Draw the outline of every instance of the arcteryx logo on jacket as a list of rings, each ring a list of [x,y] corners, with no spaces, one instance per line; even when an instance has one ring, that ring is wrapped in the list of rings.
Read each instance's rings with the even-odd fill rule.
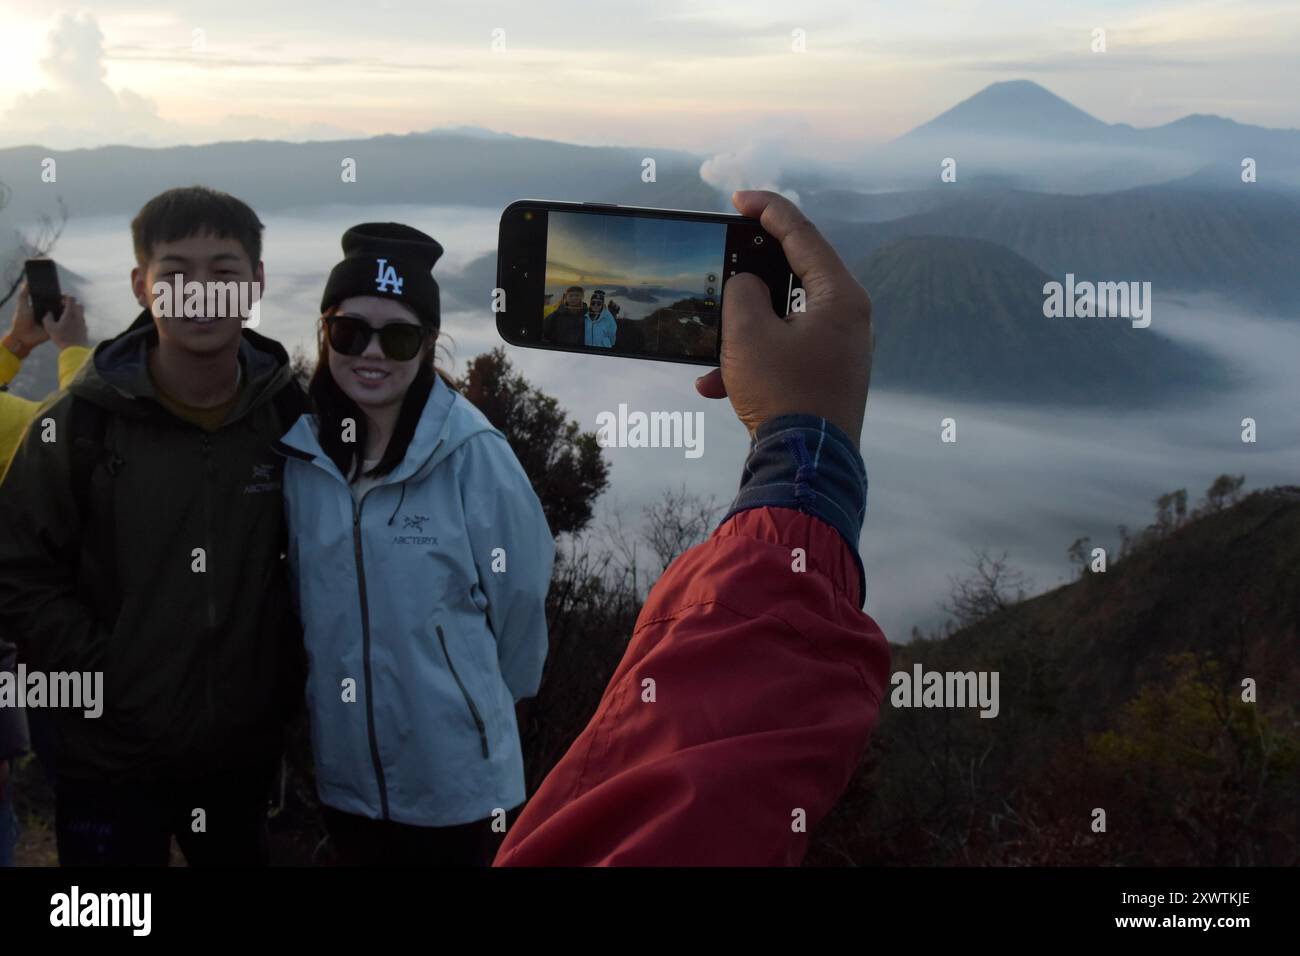
[[[538,499],[506,440],[473,405],[437,379],[403,461],[356,501],[345,478],[319,444],[315,417],[303,415],[278,445],[285,457],[285,505],[289,520],[289,554],[309,659],[308,695],[318,789],[322,803],[347,812],[422,826],[448,826],[479,820],[521,804],[525,798],[523,764],[513,704],[537,692],[547,648],[545,604],[555,547]],[[505,549],[507,570],[494,570],[494,553]]]
[[[431,545],[435,546],[439,543],[437,536],[423,534],[425,524],[431,521],[430,516],[419,514],[406,514],[401,517],[403,531],[411,533],[396,535],[393,539],[393,543],[399,545]]]
[[[282,484],[276,477],[278,470],[278,463],[274,461],[270,461],[263,463],[255,463],[252,467],[250,481],[244,485],[243,490],[245,494],[257,494],[281,491]]]

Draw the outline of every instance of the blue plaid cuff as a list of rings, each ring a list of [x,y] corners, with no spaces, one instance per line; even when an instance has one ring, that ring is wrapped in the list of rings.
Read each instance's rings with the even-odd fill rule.
[[[860,595],[865,602],[865,571],[857,547],[864,519],[868,486],[864,462],[856,445],[843,430],[818,416],[798,414],[779,416],[763,423],[755,432],[737,495],[723,521],[740,511],[760,507],[784,507],[816,516],[837,530],[853,554],[859,573]]]

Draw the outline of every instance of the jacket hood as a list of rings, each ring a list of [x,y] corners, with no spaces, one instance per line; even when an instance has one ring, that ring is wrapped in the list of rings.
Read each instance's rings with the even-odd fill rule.
[[[149,349],[158,343],[158,334],[148,309],[142,311],[124,332],[99,344],[68,387],[69,392],[120,414],[142,416],[154,413],[154,404],[138,402],[140,398],[156,399],[156,391],[148,370],[147,359]],[[240,400],[229,416],[230,422],[268,401],[293,377],[288,353],[279,342],[246,328],[243,332],[238,355],[245,381]]]
[[[433,385],[403,460],[392,472],[380,479],[379,484],[394,484],[423,479],[445,458],[472,437],[485,432],[499,433],[478,408],[446,384],[439,375],[435,375]],[[318,418],[313,414],[302,414],[277,445],[277,450],[314,463],[328,471],[346,484],[346,479],[323,449],[318,438]]]

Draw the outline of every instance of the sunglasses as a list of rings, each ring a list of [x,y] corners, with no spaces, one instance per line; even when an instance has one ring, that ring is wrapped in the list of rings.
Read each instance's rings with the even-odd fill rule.
[[[336,352],[349,356],[360,356],[368,346],[373,335],[378,335],[382,351],[386,357],[399,361],[407,361],[417,357],[427,332],[423,326],[402,322],[393,322],[378,328],[370,325],[363,317],[345,313],[338,313],[325,318],[328,343]]]

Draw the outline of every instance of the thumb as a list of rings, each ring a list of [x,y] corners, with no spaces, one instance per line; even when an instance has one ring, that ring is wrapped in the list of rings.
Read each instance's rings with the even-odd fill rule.
[[[716,368],[697,378],[695,382],[696,389],[700,395],[707,398],[718,399],[727,397],[727,392],[722,377],[720,368]]]

